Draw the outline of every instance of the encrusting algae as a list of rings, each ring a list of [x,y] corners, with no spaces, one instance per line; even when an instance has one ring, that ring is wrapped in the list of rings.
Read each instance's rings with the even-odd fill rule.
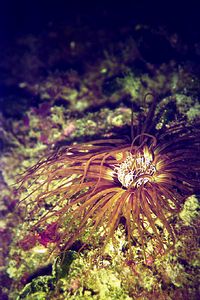
[[[72,248],[77,239],[81,241],[81,249],[94,242],[97,234],[102,252],[111,239],[115,245],[114,234],[120,223],[124,227],[127,245],[125,251],[130,258],[136,242],[141,248],[141,252],[146,260],[147,254],[157,256],[166,253],[175,243],[176,236],[171,217],[180,211],[183,206],[185,199],[192,195],[199,190],[200,159],[199,154],[200,146],[199,123],[194,127],[183,122],[175,123],[170,126],[164,125],[159,130],[155,128],[160,114],[155,112],[158,101],[157,97],[153,97],[152,105],[146,118],[137,128],[132,128],[131,138],[121,137],[97,140],[85,143],[62,147],[29,169],[19,180],[19,193],[28,193],[25,197],[20,200],[19,206],[24,212],[24,219],[29,225],[29,231],[18,243],[24,249],[30,249],[38,242],[47,247],[51,245],[50,252],[60,253]]]

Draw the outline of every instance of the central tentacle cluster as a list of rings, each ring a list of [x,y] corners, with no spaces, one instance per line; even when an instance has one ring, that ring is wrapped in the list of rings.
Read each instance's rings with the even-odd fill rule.
[[[114,170],[116,173],[119,181],[122,185],[123,187],[127,188],[131,187],[133,188],[137,188],[145,184],[153,179],[153,175],[154,175],[156,171],[156,167],[153,161],[153,156],[152,154],[147,147],[145,147],[141,150],[137,151],[134,153],[129,153],[124,161],[117,165],[116,165]]]

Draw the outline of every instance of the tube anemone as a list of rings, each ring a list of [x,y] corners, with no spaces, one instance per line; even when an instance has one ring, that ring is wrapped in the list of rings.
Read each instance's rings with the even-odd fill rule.
[[[119,224],[124,220],[127,244],[130,253],[133,246],[133,241],[137,240],[143,250],[144,256],[148,240],[151,239],[153,250],[158,249],[160,253],[165,253],[175,242],[175,234],[169,217],[180,211],[185,199],[199,189],[200,185],[198,177],[200,169],[200,159],[199,155],[200,143],[200,135],[193,128],[179,125],[175,125],[165,130],[161,135],[158,131],[155,135],[149,134],[147,123],[145,123],[141,132],[130,141],[126,139],[116,139],[98,140],[68,147],[63,147],[47,158],[28,170],[20,180],[19,190],[26,188],[28,192],[28,196],[19,202],[26,210],[26,218],[30,225],[30,229],[38,241],[44,244],[54,243],[56,250],[63,251],[70,248],[76,240],[81,239],[85,232],[89,230],[89,237],[86,235],[84,242],[91,242],[94,235],[98,231],[105,246],[112,239]]]

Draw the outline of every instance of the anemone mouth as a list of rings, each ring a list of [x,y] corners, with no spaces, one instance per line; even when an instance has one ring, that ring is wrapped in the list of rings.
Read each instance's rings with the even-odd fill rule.
[[[141,149],[132,153],[130,152],[129,152],[124,160],[120,163],[116,165],[115,166],[114,171],[117,176],[118,180],[122,185],[124,187],[128,189],[129,188],[138,188],[143,185],[151,181],[153,181],[154,176],[156,172],[156,166],[154,162],[153,155],[147,146],[146,146]]]

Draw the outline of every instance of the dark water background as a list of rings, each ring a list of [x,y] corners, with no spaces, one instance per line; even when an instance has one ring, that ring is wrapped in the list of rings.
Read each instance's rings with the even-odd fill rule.
[[[31,1],[21,0],[17,1],[11,0],[6,1],[1,1],[0,6],[0,32],[2,40],[12,38],[17,34],[22,33],[41,32],[49,23],[58,24],[63,22],[66,24],[74,25],[78,24],[89,25],[93,27],[108,27],[116,28],[125,24],[130,25],[140,23],[145,23],[153,26],[156,25],[166,26],[169,30],[179,32],[185,39],[193,41],[199,39],[199,31],[200,25],[198,5],[198,1],[148,1],[142,0],[108,1],[104,0],[100,1],[95,1],[89,0],[83,1],[79,0],[71,1],[60,0],[56,1]]]

